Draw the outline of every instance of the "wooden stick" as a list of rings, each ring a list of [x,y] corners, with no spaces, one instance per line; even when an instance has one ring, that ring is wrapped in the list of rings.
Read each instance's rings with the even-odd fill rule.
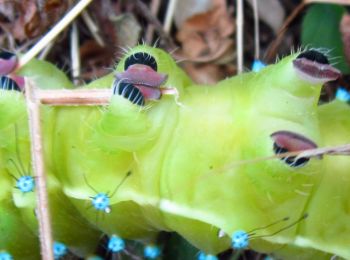
[[[66,90],[60,89],[62,90],[42,90],[36,89],[36,95],[37,99],[43,104],[55,106],[70,106],[75,105],[86,106],[105,105],[109,104],[112,93],[112,89],[84,89]]]
[[[75,18],[78,15],[85,9],[87,5],[91,3],[92,0],[81,0],[78,4],[71,9],[49,32],[42,38],[25,54],[21,57],[18,64],[18,68],[20,68],[30,61],[32,59],[51,42],[60,32],[66,28],[68,24],[72,22]]]
[[[53,249],[53,243],[51,225],[48,196],[46,184],[46,178],[44,170],[44,165],[42,139],[40,119],[40,103],[36,98],[34,89],[29,82],[26,82],[25,86],[27,107],[31,140],[31,152],[33,172],[34,172],[36,177],[37,201],[37,209],[40,235],[41,251],[42,259],[47,260],[54,260]]]

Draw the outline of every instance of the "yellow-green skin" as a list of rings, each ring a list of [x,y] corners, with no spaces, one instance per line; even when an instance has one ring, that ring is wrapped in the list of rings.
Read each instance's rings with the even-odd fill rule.
[[[304,167],[293,168],[278,159],[238,164],[242,161],[274,155],[272,133],[283,130],[295,132],[313,140],[319,147],[350,143],[350,107],[338,101],[317,107],[321,86],[312,84],[299,78],[292,63],[298,54],[291,55],[274,65],[269,66],[257,73],[253,72],[227,79],[213,86],[197,86],[179,69],[169,55],[160,50],[145,46],[138,46],[129,52],[126,57],[140,51],[147,52],[157,59],[159,73],[167,73],[169,77],[164,87],[176,87],[179,93],[179,99],[165,95],[158,101],[151,101],[140,107],[119,96],[113,96],[108,107],[83,107],[43,108],[43,117],[46,166],[51,177],[57,179],[64,193],[84,218],[107,234],[116,234],[126,238],[152,238],[159,230],[176,231],[197,247],[208,253],[216,254],[230,247],[230,236],[234,231],[243,229],[247,231],[267,225],[288,216],[290,221],[257,231],[257,235],[270,235],[308,212],[309,217],[289,229],[272,236],[252,240],[250,246],[254,249],[291,259],[328,259],[334,254],[350,260],[349,206],[348,191],[350,180],[347,172],[350,162],[348,157],[325,157],[321,160],[312,158]],[[111,195],[128,171],[132,173],[111,198],[111,213],[99,213],[93,208],[88,209],[90,198],[98,192],[107,192]],[[114,79],[113,74],[88,84],[85,88],[110,88]],[[124,71],[125,58],[117,65],[117,71]],[[219,230],[225,231],[226,236],[218,238]]]
[[[5,250],[12,254],[15,259],[39,259],[40,252],[39,248],[38,227],[37,219],[35,215],[36,201],[35,192],[23,193],[15,187],[16,181],[13,177],[19,178],[21,173],[23,175],[34,175],[26,170],[30,167],[30,148],[27,113],[23,93],[1,90],[0,93],[0,111],[2,114],[0,121],[0,141],[2,173],[0,174],[2,191],[7,192],[1,202],[0,211],[5,213],[0,215],[3,217],[10,216],[3,220],[0,225],[4,225],[4,233],[0,237],[0,250]],[[81,256],[92,253],[98,245],[101,233],[90,226],[87,221],[82,218],[62,191],[61,185],[51,173],[47,171],[48,186],[51,214],[53,221],[53,236],[55,240],[66,244],[70,250]],[[71,84],[65,75],[50,63],[35,60],[27,64],[31,68],[27,73],[27,67],[22,68],[17,74],[26,75],[37,87],[44,88],[52,88],[65,87],[69,88],[74,84]],[[21,162],[25,168],[25,172],[19,173],[10,160],[14,161],[17,166]],[[45,142],[45,150],[50,150],[50,142]],[[47,131],[51,128],[52,122],[43,127]],[[45,157],[47,166],[49,167],[51,158]],[[49,109],[43,112],[45,115],[53,113]],[[19,152],[19,156],[17,155],[16,148]],[[17,127],[17,135],[14,133]],[[52,79],[53,84],[49,85]],[[6,232],[12,235],[6,235]],[[9,214],[17,214],[12,216]]]
[[[123,98],[115,96],[108,107],[103,108],[81,107],[57,108],[57,116],[54,129],[55,129],[54,139],[55,167],[66,193],[81,212],[88,220],[109,235],[116,234],[125,238],[146,238],[153,237],[166,227],[159,222],[161,219],[160,212],[152,206],[136,203],[134,196],[141,197],[143,190],[138,190],[141,179],[134,170],[138,160],[136,150],[146,151],[150,141],[154,143],[158,138],[159,131],[163,126],[167,116],[166,111],[171,114],[176,107],[173,96],[165,97],[158,103],[152,105],[152,108],[142,108],[132,105]],[[176,87],[180,91],[191,83],[190,79],[181,71],[169,55],[161,50],[143,46],[133,49],[133,52],[147,51],[158,60],[158,72],[169,74],[166,87]],[[87,205],[91,203],[89,198],[95,196],[97,191],[112,194],[120,182],[130,170],[131,175],[111,199],[111,213],[98,212],[93,208],[88,209]],[[87,88],[111,88],[114,77],[114,73],[85,86]],[[153,189],[159,185],[148,182],[151,186],[148,190],[158,197],[158,191]],[[161,155],[163,149],[159,148],[156,152]],[[144,211],[151,211],[146,215]],[[159,163],[154,161],[155,166]],[[168,127],[172,127],[169,123]]]
[[[269,137],[274,131],[287,130],[301,134],[314,141],[320,146],[333,144],[321,135],[317,104],[319,97],[321,86],[311,84],[299,78],[292,64],[298,53],[284,59],[276,65],[270,66],[258,73],[250,73],[220,82],[215,86],[188,86],[180,91],[181,107],[172,99],[164,99],[143,110],[119,97],[112,98],[110,108],[116,111],[110,122],[115,120],[110,133],[121,138],[108,143],[114,144],[133,136],[134,118],[137,117],[138,134],[142,136],[150,136],[149,141],[140,148],[140,140],[134,138],[128,142],[137,160],[135,166],[130,170],[134,173],[118,193],[118,197],[132,200],[143,206],[146,219],[151,220],[151,224],[180,233],[196,246],[210,253],[217,253],[229,247],[230,243],[228,237],[218,238],[217,233],[220,228],[229,235],[239,229],[249,230],[266,225],[287,216],[291,219],[299,219],[306,211],[310,215],[308,219],[277,235],[265,238],[270,244],[260,240],[252,241],[252,247],[269,252],[279,251],[283,253],[282,245],[287,244],[313,248],[349,258],[346,247],[342,246],[343,250],[337,250],[332,246],[328,248],[326,244],[339,244],[336,235],[328,237],[322,242],[300,243],[299,232],[306,225],[314,225],[313,233],[321,233],[323,227],[315,224],[310,199],[317,190],[326,173],[325,168],[325,160],[311,160],[305,167],[291,168],[279,160],[273,160],[225,168],[225,166],[238,161],[273,155],[273,140]],[[275,226],[258,232],[262,235],[274,232],[279,227]],[[342,232],[344,240],[350,236],[347,232]],[[117,69],[123,70],[123,60]],[[349,129],[350,125],[349,119],[344,127]],[[151,121],[149,128],[142,126]],[[130,119],[127,125],[121,123]],[[341,141],[347,142],[345,135]],[[123,142],[119,148],[125,149]],[[303,256],[304,250],[298,249]],[[342,111],[348,113],[349,109]]]
[[[22,219],[20,211],[14,204],[12,193],[13,191],[13,180],[6,169],[7,159],[6,161],[7,154],[6,147],[13,142],[8,139],[8,133],[13,133],[13,129],[10,129],[11,125],[20,114],[25,109],[25,105],[22,101],[22,94],[15,92],[2,91],[0,98],[0,113],[3,115],[0,120],[0,147],[1,163],[0,176],[1,180],[0,199],[0,251],[5,250],[11,254],[16,259],[31,259],[35,260],[39,258],[39,252],[38,239],[29,229],[26,222]],[[16,177],[17,173],[14,174]]]

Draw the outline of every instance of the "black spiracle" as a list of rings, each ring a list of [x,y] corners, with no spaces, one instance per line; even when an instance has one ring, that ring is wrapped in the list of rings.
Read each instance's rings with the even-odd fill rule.
[[[303,166],[311,159],[306,157],[301,157],[297,159],[295,158],[297,157],[282,157],[281,160],[287,164],[292,167],[298,167]],[[273,149],[276,155],[289,152],[289,150],[285,148],[279,146],[275,143],[274,142]]]
[[[145,52],[136,52],[138,53],[134,53],[128,57],[125,61],[124,68],[124,70],[127,70],[129,66],[136,64],[141,64],[146,65],[150,67],[155,71],[157,71],[157,63],[155,58],[149,54]]]
[[[8,60],[16,56],[14,55],[16,54],[9,52],[5,51],[1,51],[0,54],[0,58],[6,60]]]
[[[16,82],[10,78],[6,76],[1,76],[0,79],[0,89],[12,91],[18,91],[20,92],[21,90]]]
[[[130,101],[134,104],[141,106],[143,106],[145,102],[144,99],[144,98],[140,90],[133,85],[133,84],[121,82],[117,80],[115,80],[113,84],[113,94],[122,96]]]
[[[297,58],[305,58],[311,61],[317,62],[323,64],[329,64],[329,60],[328,59],[325,55],[318,51],[314,50],[310,50],[300,53]]]

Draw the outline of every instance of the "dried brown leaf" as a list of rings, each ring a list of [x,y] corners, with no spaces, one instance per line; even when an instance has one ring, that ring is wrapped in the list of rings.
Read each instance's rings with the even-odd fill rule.
[[[0,26],[13,35],[16,40],[23,41],[29,38],[33,38],[45,33],[49,27],[59,19],[66,10],[68,5],[66,0],[61,1],[53,0],[49,0],[45,1],[43,6],[40,6],[36,0],[25,0],[13,2],[7,1],[0,1],[0,17],[4,17],[0,21]]]
[[[184,68],[193,81],[197,83],[198,84],[214,84],[218,82],[220,80],[229,76],[231,76],[236,73],[235,68],[231,65],[227,65],[207,64],[203,64],[185,63]]]
[[[222,0],[215,0],[213,3],[213,8],[204,13],[194,15],[184,22],[177,34],[177,39],[182,45],[182,49],[177,54],[177,55],[190,60],[200,62],[211,62],[222,59],[224,54],[230,53],[229,57],[232,58],[233,41],[229,38],[233,33],[235,28],[231,13],[232,15],[232,10],[227,10],[226,1]]]

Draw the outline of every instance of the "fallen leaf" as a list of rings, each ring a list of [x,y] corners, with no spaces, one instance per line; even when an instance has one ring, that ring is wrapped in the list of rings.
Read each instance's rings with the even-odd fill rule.
[[[174,15],[175,24],[177,28],[181,28],[184,22],[189,18],[197,14],[206,12],[211,9],[213,5],[213,1],[211,0],[178,0],[177,4],[176,5],[176,11]]]
[[[122,47],[132,47],[134,46],[138,43],[142,29],[134,15],[134,14],[130,13],[126,13],[110,18],[111,20],[114,24],[118,40],[118,45]]]
[[[47,29],[59,19],[61,18],[63,13],[67,10],[68,5],[66,0],[62,1],[50,0],[44,2],[43,6],[39,5],[43,1],[27,0],[21,1],[0,1],[0,18],[0,26],[13,35],[16,40],[21,41],[27,40],[29,38],[33,38],[46,33]]]
[[[235,67],[232,65],[228,65],[206,64],[186,63],[188,62],[184,63],[183,68],[194,82],[198,84],[209,84],[209,85],[217,83],[220,79],[226,78],[235,74],[236,72]]]
[[[224,55],[229,54],[230,60],[232,57],[234,42],[230,37],[233,33],[235,29],[234,22],[232,16],[233,9],[227,10],[226,0],[214,0],[212,9],[204,13],[197,14],[191,17],[184,22],[177,34],[177,40],[182,44],[182,48],[176,53],[176,56],[185,59],[198,62],[210,62],[221,61]]]

